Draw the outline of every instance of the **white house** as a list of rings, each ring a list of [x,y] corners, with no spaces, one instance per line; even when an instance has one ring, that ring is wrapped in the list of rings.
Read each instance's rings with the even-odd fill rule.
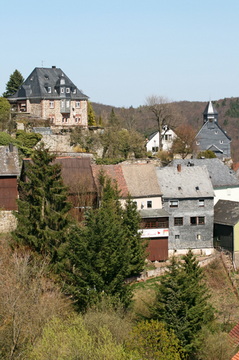
[[[162,148],[162,150],[167,151],[168,151],[171,149],[173,141],[176,137],[176,135],[174,131],[166,126],[165,126],[161,134]],[[147,151],[154,153],[158,152],[159,148],[159,131],[155,132],[149,136],[148,141],[146,145]]]

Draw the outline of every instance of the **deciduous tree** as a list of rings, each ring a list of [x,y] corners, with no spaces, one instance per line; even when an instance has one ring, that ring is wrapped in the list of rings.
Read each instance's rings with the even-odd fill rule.
[[[10,104],[7,99],[3,98],[5,97],[0,97],[0,131],[6,130],[8,126],[7,127],[9,120],[10,122]]]
[[[185,158],[190,154],[193,154],[196,148],[195,145],[195,139],[196,133],[194,129],[189,125],[185,124],[181,124],[175,131],[177,136],[174,140],[172,145],[171,152],[174,154],[179,154],[183,160]]]

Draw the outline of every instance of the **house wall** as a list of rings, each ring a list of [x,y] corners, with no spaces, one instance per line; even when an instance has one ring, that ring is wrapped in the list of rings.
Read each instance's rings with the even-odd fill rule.
[[[164,131],[162,134],[162,150],[167,151],[171,149],[174,138],[175,140],[176,134],[170,129],[165,133]],[[152,150],[153,147],[159,147],[159,137],[158,133],[151,139],[150,139],[146,145],[147,152],[148,151],[154,152]],[[165,140],[165,135],[167,135],[171,136],[171,140]]]
[[[151,209],[162,209],[162,200],[161,196],[159,197],[150,197],[134,198],[133,201],[135,201],[137,204],[137,210],[145,209],[149,208],[147,206],[147,201],[152,201],[152,205]],[[122,206],[124,206],[126,201],[124,198],[121,202]]]
[[[214,189],[215,195],[214,202],[214,206],[218,201],[219,200],[226,200],[235,201],[239,201],[239,187],[224,187],[226,188],[217,189],[219,188]]]
[[[169,206],[169,199],[164,199],[163,204],[163,208],[170,214],[169,219],[169,250],[197,249],[213,248],[213,221],[214,215],[213,202],[213,198],[208,199],[204,199],[204,206],[202,207],[199,206],[199,198],[195,199],[180,199],[178,207],[173,208]],[[205,225],[190,225],[190,217],[200,217],[205,217]],[[174,223],[174,217],[183,217],[183,225],[175,226]]]
[[[53,118],[53,124],[60,126],[76,126],[78,125],[86,127],[88,125],[87,112],[87,101],[85,100],[80,101],[80,108],[76,108],[76,101],[69,99],[70,103],[70,111],[68,115],[67,123],[62,121],[63,115],[61,112],[61,99],[59,100],[48,100],[36,101],[29,103],[27,111],[33,116],[45,119]],[[50,101],[54,101],[54,108],[50,108]],[[80,122],[76,122],[76,118],[80,118]]]
[[[239,252],[239,223],[237,223],[234,227],[234,252]]]

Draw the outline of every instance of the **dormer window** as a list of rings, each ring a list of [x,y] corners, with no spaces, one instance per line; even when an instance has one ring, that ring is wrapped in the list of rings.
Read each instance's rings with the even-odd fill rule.
[[[66,88],[66,93],[70,93],[70,88]]]
[[[50,93],[51,93],[51,87],[47,87],[47,92]]]
[[[64,89],[65,88],[61,87],[61,93],[64,93]]]
[[[73,89],[73,94],[76,94],[76,89]]]

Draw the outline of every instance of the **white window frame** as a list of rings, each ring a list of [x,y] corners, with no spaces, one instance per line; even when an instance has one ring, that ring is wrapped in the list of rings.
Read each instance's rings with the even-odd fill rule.
[[[64,92],[64,87],[60,87],[62,88],[60,90],[63,95]]]
[[[51,93],[51,87],[48,87],[47,90],[48,93]]]
[[[198,203],[199,207],[204,207],[205,205],[205,200],[203,199],[199,199]]]
[[[78,108],[82,107],[81,106],[81,102],[80,101],[76,101],[75,103],[75,107]]]
[[[52,109],[54,108],[54,102],[55,101],[51,100],[49,102],[49,108]]]
[[[70,88],[66,88],[66,93],[70,93]]]
[[[169,200],[169,207],[172,208],[177,208],[179,205],[179,201],[177,200]]]

